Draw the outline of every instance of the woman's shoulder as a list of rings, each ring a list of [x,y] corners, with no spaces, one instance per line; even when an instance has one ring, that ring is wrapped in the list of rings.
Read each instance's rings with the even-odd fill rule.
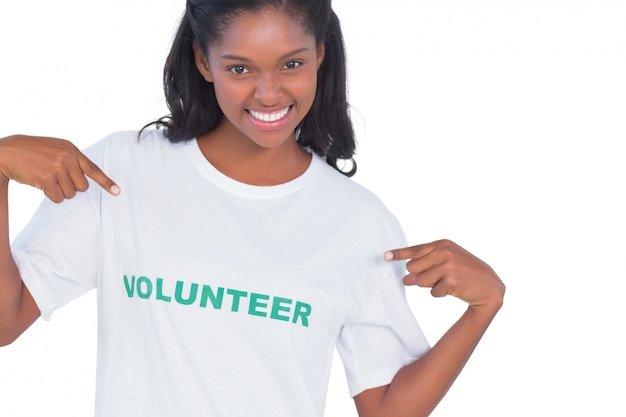
[[[323,181],[321,185],[325,188],[327,193],[332,194],[334,198],[350,200],[355,201],[355,203],[371,202],[373,204],[380,204],[382,203],[378,196],[363,185],[355,181],[353,177],[349,177],[323,161],[323,158],[316,155],[318,163],[321,167],[322,174],[321,176]]]
[[[137,147],[149,148],[150,147],[170,147],[187,143],[185,142],[173,142],[168,139],[162,129],[153,129],[133,130],[122,130],[113,132],[103,138],[97,142],[107,147],[120,147],[124,148]]]
[[[90,146],[85,150],[87,154],[107,153],[105,154],[120,153],[118,156],[131,155],[138,152],[144,155],[151,153],[167,152],[173,149],[185,146],[188,142],[173,142],[169,140],[161,129],[146,129],[142,130],[123,130],[113,132],[102,138]]]
[[[364,185],[356,181],[351,177],[347,177],[326,163],[318,185],[318,196],[320,206],[325,206],[324,210],[330,210],[341,219],[344,224],[354,225],[364,234],[369,234],[377,236],[391,236],[393,242],[401,242],[403,234],[401,225],[396,217],[380,197]]]
[[[180,143],[172,142],[165,136],[162,130],[154,129],[146,129],[142,131],[132,130],[116,131],[102,138],[84,150],[86,156],[103,169],[111,169],[128,171],[141,166],[147,167],[166,162],[176,163],[187,156],[183,149],[188,145],[189,141]]]
[[[327,164],[323,163],[321,179],[318,183],[320,190],[324,195],[324,199],[330,203],[342,206],[355,212],[362,212],[386,214],[388,210],[386,206],[379,196],[364,185],[356,181],[353,177],[349,177]]]

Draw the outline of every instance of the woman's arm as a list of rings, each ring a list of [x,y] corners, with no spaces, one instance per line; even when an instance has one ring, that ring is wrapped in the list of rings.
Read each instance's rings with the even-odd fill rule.
[[[70,142],[59,139],[17,135],[0,139],[0,346],[10,344],[32,324],[39,316],[40,312],[28,290],[24,285],[12,255],[9,240],[8,199],[8,186],[10,179],[41,189],[49,199],[57,203],[75,196],[76,192],[85,191],[88,187],[87,176],[114,195],[119,194],[119,187],[88,159]]]
[[[386,260],[401,260],[410,259],[406,266],[409,273],[404,279],[405,284],[431,288],[431,293],[437,297],[452,295],[466,301],[469,305],[464,314],[424,356],[400,370],[389,385],[367,390],[355,397],[355,403],[360,417],[397,416],[428,416],[446,393],[462,369],[494,317],[502,305],[505,287],[493,270],[483,262],[452,242],[445,240],[392,251],[386,254]]]
[[[11,254],[9,242],[8,217],[8,179],[0,178],[0,346],[10,344],[39,317],[40,313],[31,295],[22,282],[18,269]]]

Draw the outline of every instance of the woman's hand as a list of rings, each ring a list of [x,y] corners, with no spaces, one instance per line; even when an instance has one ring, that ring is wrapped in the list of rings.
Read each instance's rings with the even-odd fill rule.
[[[74,197],[76,193],[86,191],[88,187],[88,176],[112,195],[118,195],[120,191],[119,187],[95,164],[91,161],[75,146],[69,141],[61,139],[20,135],[16,135],[0,139],[0,180],[5,181],[14,180],[41,189],[48,198],[57,203]]]
[[[442,240],[434,242],[390,251],[385,253],[385,259],[389,261],[408,260],[407,265],[408,274],[403,279],[405,285],[415,285],[431,289],[431,294],[436,297],[452,295],[466,302],[472,307],[488,306],[499,309],[503,302],[505,286],[491,267],[455,243],[448,240]]]
[[[468,309],[432,347],[428,352],[415,361],[400,369],[389,385],[365,390],[354,398],[360,417],[385,415],[406,416],[428,416],[443,397],[459,374],[502,304],[505,288],[503,284],[491,267],[448,239],[435,242],[388,251],[384,256],[387,261],[408,260],[407,265],[408,274],[404,278],[404,284],[430,288],[433,296],[438,297],[452,295],[469,303]]]

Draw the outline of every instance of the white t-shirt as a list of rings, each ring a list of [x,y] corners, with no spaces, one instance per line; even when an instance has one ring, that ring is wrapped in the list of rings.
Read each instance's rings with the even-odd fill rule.
[[[96,417],[289,416],[322,416],[333,353],[335,345],[344,363],[351,395],[389,383],[399,368],[421,356],[429,347],[405,300],[403,283],[404,263],[383,261],[384,251],[406,245],[399,223],[373,194],[334,170],[315,154],[306,173],[290,182],[268,187],[246,185],[223,175],[204,158],[195,140],[173,145],[156,130],[137,138],[137,132],[119,132],[90,147],[85,153],[121,186],[122,194],[114,198],[93,183],[88,191],[58,205],[45,200],[31,221],[14,242],[13,252],[24,280],[46,320],[54,310],[95,287],[98,293],[98,351]]]

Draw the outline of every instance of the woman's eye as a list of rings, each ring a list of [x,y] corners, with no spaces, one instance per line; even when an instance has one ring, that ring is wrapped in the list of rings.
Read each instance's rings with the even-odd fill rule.
[[[248,71],[245,66],[241,65],[237,65],[230,68],[229,67],[229,71],[235,74],[239,74],[238,75],[247,73]]]
[[[289,61],[285,66],[286,69],[294,69],[298,67],[303,63],[299,61]]]

